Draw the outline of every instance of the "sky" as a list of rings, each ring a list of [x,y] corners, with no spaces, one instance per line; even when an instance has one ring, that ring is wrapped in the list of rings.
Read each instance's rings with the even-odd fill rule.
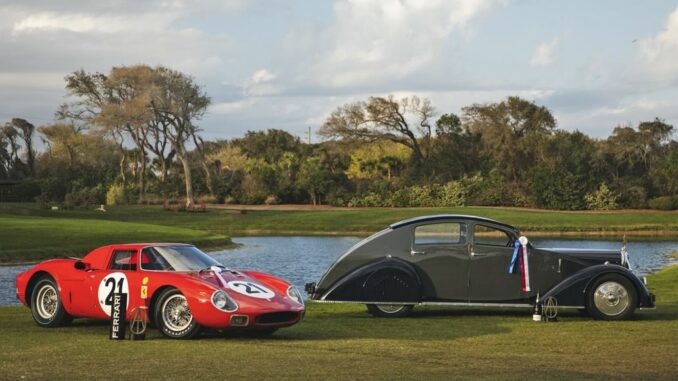
[[[0,123],[17,116],[38,125],[52,123],[58,106],[68,100],[63,77],[76,70],[108,73],[113,66],[142,64],[167,66],[194,77],[211,98],[212,104],[199,124],[208,139],[236,138],[250,130],[283,129],[305,139],[309,126],[315,133],[330,113],[345,103],[392,94],[399,98],[413,95],[430,98],[438,113],[462,113],[462,107],[475,103],[497,102],[513,94],[550,108],[562,130],[579,130],[599,139],[608,136],[617,125],[632,125],[659,117],[678,128],[678,1],[603,0],[599,1],[473,0],[176,0],[172,1],[116,0],[103,1],[0,0]]]

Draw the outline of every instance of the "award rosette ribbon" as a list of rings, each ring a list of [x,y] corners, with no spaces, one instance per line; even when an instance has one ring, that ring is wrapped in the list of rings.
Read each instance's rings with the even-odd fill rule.
[[[508,273],[514,273],[517,264],[520,269],[521,275],[522,292],[527,292],[531,291],[530,289],[529,266],[527,246],[529,240],[524,236],[522,236],[514,242],[514,250],[512,258],[508,268]]]

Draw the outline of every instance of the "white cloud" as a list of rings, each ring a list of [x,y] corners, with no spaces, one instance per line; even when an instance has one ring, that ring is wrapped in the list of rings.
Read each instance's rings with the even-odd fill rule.
[[[244,95],[249,96],[264,96],[273,95],[279,93],[281,90],[280,86],[276,84],[277,75],[265,68],[255,71],[242,85]]]
[[[276,78],[276,75],[271,72],[267,69],[261,69],[254,72],[251,78],[251,83],[254,84],[259,84],[264,82],[268,82]]]
[[[56,31],[60,30],[81,33],[87,32],[114,33],[126,31],[133,31],[142,29],[147,30],[151,28],[155,30],[162,30],[175,19],[176,15],[164,15],[160,14],[152,15],[135,16],[131,15],[116,15],[96,16],[84,14],[71,13],[67,14],[61,14],[50,12],[29,15],[15,23],[12,30],[13,34],[46,31]]]
[[[11,89],[15,90],[38,89],[36,90],[47,89],[58,90],[64,88],[64,74],[57,72],[34,72],[29,75],[18,75],[15,73],[6,73],[0,72],[0,88],[7,90]]]
[[[222,102],[211,106],[209,111],[216,114],[230,114],[238,112],[242,112],[244,110],[251,109],[257,102],[257,98],[247,98],[239,100],[228,102]]]
[[[655,36],[651,38],[640,40],[639,43],[641,58],[640,69],[645,71],[654,80],[661,82],[673,82],[678,81],[678,6],[669,16],[663,30]]]
[[[503,2],[495,0],[351,0],[336,2],[334,8],[336,23],[325,32],[323,44],[330,48],[321,52],[319,59],[315,62],[314,78],[324,86],[343,87],[359,85],[365,82],[376,83],[382,81],[402,78],[432,63],[443,45],[447,43],[453,31],[464,28],[471,19]]]
[[[537,46],[531,58],[530,63],[533,66],[543,66],[550,65],[553,61],[553,51],[559,42],[557,37],[550,41],[542,43]]]

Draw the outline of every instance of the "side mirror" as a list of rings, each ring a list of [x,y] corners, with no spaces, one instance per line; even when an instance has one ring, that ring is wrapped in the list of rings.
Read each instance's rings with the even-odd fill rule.
[[[74,265],[75,269],[80,270],[84,270],[89,266],[83,262],[79,260],[77,261],[76,261]]]

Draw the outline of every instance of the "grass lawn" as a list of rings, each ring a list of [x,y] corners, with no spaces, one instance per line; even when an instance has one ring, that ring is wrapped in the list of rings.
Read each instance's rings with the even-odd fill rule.
[[[159,206],[113,206],[105,213],[89,210],[53,210],[39,209],[35,204],[15,203],[1,203],[0,208],[0,262],[19,261],[50,257],[56,254],[81,254],[101,244],[137,241],[178,241],[195,243],[206,247],[219,245],[232,235],[316,235],[320,234],[369,235],[399,220],[423,215],[449,213],[476,215],[495,219],[515,225],[527,234],[612,234],[620,238],[622,234],[678,236],[678,213],[658,212],[576,213],[551,211],[510,209],[479,207],[449,208],[398,208],[306,210],[252,210],[242,213],[238,210],[211,209],[204,213],[166,212]]]
[[[657,310],[639,311],[635,320],[622,322],[601,322],[582,317],[576,313],[561,314],[559,323],[532,323],[530,311],[490,311],[434,308],[417,308],[413,317],[401,319],[377,319],[366,314],[364,306],[309,304],[306,320],[297,326],[279,331],[266,340],[232,335],[215,335],[192,341],[175,341],[162,338],[154,329],[145,342],[112,342],[107,339],[108,328],[106,324],[87,320],[74,322],[74,326],[54,329],[39,329],[33,322],[28,309],[21,307],[0,307],[0,320],[3,325],[2,350],[0,354],[0,379],[192,379],[366,379],[605,379],[677,379],[678,370],[678,265],[663,270],[649,278],[650,288],[658,295]]]
[[[58,256],[82,256],[96,247],[114,243],[137,242],[190,242],[204,246],[226,245],[230,244],[229,238],[215,233],[178,227],[129,222],[109,221],[93,219],[61,218],[49,218],[30,216],[8,216],[0,215],[0,262],[10,262],[27,261]]]

